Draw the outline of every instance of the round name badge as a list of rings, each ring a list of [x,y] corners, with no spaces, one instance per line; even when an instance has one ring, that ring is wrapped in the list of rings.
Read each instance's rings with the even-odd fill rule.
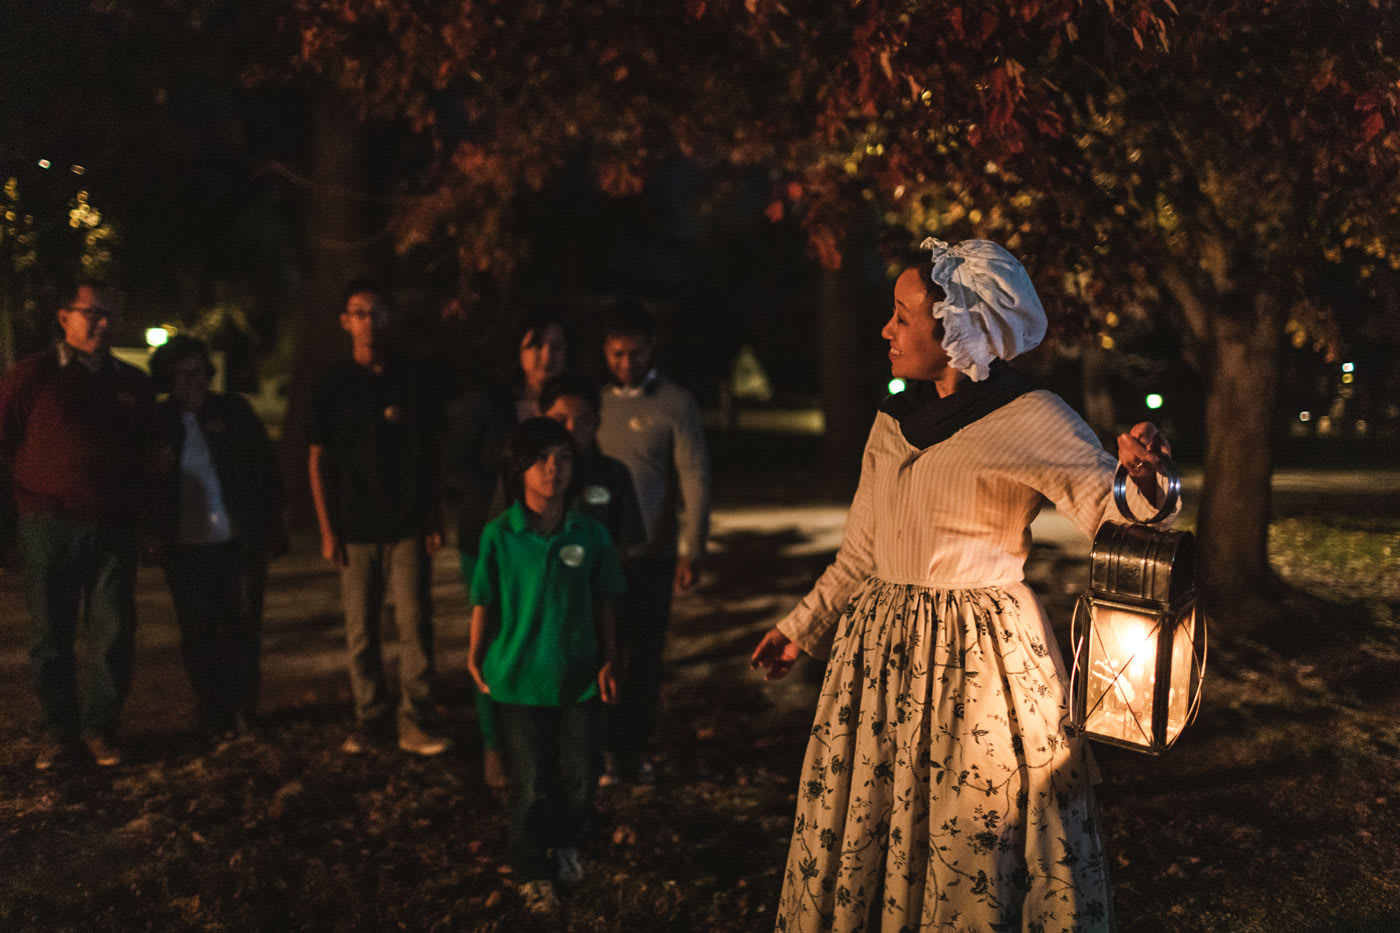
[[[592,485],[585,488],[583,495],[584,502],[590,506],[599,507],[606,506],[611,500],[611,493],[606,487],[599,485]]]
[[[583,564],[585,556],[585,550],[581,545],[575,544],[569,544],[560,549],[559,556],[562,563],[571,568],[578,568]]]

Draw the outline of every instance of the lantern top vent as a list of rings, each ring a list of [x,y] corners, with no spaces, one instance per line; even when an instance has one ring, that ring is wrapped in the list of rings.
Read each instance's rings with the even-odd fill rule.
[[[1177,605],[1194,596],[1196,552],[1195,537],[1188,531],[1163,531],[1140,525],[1131,525],[1109,522],[1101,526],[1094,539],[1091,555],[1090,587],[1094,594],[1165,608]]]

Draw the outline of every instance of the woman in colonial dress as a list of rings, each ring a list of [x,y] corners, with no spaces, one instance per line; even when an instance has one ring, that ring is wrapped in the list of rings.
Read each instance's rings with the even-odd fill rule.
[[[975,239],[952,246],[929,239],[933,259],[907,268],[895,282],[893,315],[883,328],[893,373],[909,386],[882,404],[864,450],[862,472],[838,554],[811,591],[759,644],[752,659],[770,678],[784,676],[801,653],[829,658],[799,785],[798,805],[777,920],[779,931],[1104,931],[1113,926],[1109,883],[1091,790],[1096,770],[1071,721],[1067,674],[1044,612],[1023,577],[1032,521],[1047,499],[1089,536],[1116,513],[1111,490],[1116,463],[1073,409],[1002,362],[1037,345],[1046,331],[1046,317],[1022,264],[996,243]],[[1155,469],[1170,447],[1154,426],[1144,422],[1118,438],[1119,459],[1130,468],[1129,500],[1139,508],[1160,501],[1163,487]]]

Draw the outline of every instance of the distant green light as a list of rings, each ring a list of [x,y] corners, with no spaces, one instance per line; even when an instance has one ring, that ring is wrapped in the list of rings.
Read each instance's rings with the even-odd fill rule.
[[[1149,393],[1145,398],[1145,403],[1148,409],[1155,410],[1160,409],[1164,402],[1163,395],[1156,393]]]
[[[145,335],[147,345],[152,348],[161,346],[167,343],[169,336],[169,332],[163,327],[153,327],[146,330]]]
[[[1350,362],[1347,362],[1342,364],[1342,371],[1345,373],[1354,373],[1354,363]]]
[[[897,394],[903,391],[906,387],[905,381],[899,378],[893,378],[888,384],[888,390],[890,394]]]

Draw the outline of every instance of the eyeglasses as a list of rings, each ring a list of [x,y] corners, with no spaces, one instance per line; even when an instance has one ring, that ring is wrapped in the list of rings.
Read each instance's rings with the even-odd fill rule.
[[[65,309],[71,313],[80,313],[91,321],[95,321],[105,318],[112,320],[119,316],[118,310],[109,306],[97,305],[82,306],[78,305],[71,305]]]

